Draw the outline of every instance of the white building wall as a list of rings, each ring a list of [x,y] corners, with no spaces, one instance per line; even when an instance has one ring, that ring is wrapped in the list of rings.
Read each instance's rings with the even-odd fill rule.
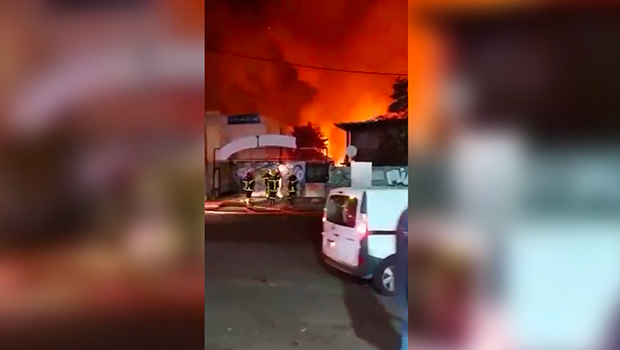
[[[205,195],[210,194],[213,188],[214,154],[214,150],[227,143],[227,138],[225,134],[226,118],[216,111],[211,112],[206,112],[205,119]]]
[[[286,129],[281,126],[278,122],[261,115],[261,124],[249,124],[229,125],[227,116],[217,111],[211,111],[205,113],[205,185],[206,193],[210,193],[213,187],[213,178],[214,150],[221,148],[230,142],[236,139],[251,136],[269,134],[286,134]],[[250,151],[250,153],[244,151],[246,156],[251,154],[252,159],[268,158],[273,155],[273,150],[257,148]],[[221,181],[226,181],[223,177]]]

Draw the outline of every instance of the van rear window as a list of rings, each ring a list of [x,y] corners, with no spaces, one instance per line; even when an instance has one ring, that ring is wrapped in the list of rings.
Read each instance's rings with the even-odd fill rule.
[[[334,195],[329,198],[326,207],[326,220],[334,224],[350,227],[355,227],[356,223],[356,219],[358,202],[357,198],[341,195]]]

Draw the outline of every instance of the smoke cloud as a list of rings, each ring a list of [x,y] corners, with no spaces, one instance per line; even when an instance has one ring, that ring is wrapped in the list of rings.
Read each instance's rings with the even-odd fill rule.
[[[407,73],[407,4],[404,0],[362,1],[349,0],[336,2],[324,0],[310,2],[230,0],[207,3],[206,47],[275,60],[317,66],[369,71]],[[386,113],[390,100],[391,86],[396,77],[355,74],[316,70],[258,61],[214,53],[206,51],[206,110],[217,110],[227,114],[257,111],[287,127],[311,121],[320,125],[330,141],[330,155],[340,160],[344,152],[344,133],[333,126],[336,122],[363,120]]]

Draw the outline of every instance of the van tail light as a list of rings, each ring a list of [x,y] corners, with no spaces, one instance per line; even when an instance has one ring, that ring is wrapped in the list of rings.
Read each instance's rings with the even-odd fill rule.
[[[322,222],[324,222],[324,224],[327,220],[327,212],[325,208],[323,211]]]
[[[361,214],[360,220],[359,221],[356,227],[357,232],[362,235],[364,236],[368,235],[368,227],[367,214]]]

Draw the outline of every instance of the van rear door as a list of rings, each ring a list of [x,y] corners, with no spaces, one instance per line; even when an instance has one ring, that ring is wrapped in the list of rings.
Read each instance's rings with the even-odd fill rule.
[[[366,191],[366,209],[368,213],[368,225],[369,231],[388,231],[395,232],[397,224],[403,211],[407,209],[408,205],[408,189],[374,189]]]
[[[360,209],[361,199],[356,197],[343,194],[336,194],[330,196],[326,204],[325,220],[323,230],[325,237],[323,250],[326,255],[332,259],[342,263],[353,267],[357,267],[360,248],[360,242],[363,237],[363,233],[358,232],[360,221]]]

